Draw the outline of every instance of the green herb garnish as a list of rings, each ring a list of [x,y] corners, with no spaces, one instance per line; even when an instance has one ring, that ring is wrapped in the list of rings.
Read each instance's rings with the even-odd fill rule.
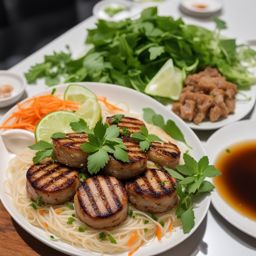
[[[73,131],[79,133],[88,133],[86,134],[90,133],[90,130],[87,123],[82,119],[78,120],[80,121],[75,122],[71,122],[70,125]]]
[[[149,220],[144,220],[144,224],[148,224],[149,222]]]
[[[111,117],[111,123],[113,124],[117,124],[121,121],[124,116],[123,114],[117,114]]]
[[[123,136],[130,137],[131,133],[128,129],[129,128],[124,127],[121,129],[121,133]]]
[[[87,176],[84,172],[80,172],[79,175],[80,182],[81,182],[85,181],[88,177]]]
[[[40,208],[40,207],[44,205],[44,203],[42,199],[42,197],[38,197],[35,201],[34,199],[30,205],[34,210],[35,208],[35,210]]]
[[[86,230],[87,229],[83,226],[79,226],[78,231],[81,232],[85,232]]]
[[[61,139],[66,137],[66,134],[61,132],[56,132],[58,133],[54,133],[51,137],[53,139]]]
[[[74,209],[74,203],[70,202],[67,202],[65,205],[66,207],[72,210]]]
[[[144,108],[143,111],[143,118],[147,123],[152,124],[161,128],[162,129],[169,135],[174,139],[182,142],[188,146],[186,142],[185,138],[182,132],[173,120],[171,120],[169,119],[166,123],[162,115],[156,113],[153,109],[149,108]]]
[[[75,220],[75,218],[73,217],[68,217],[67,224],[71,225],[71,223],[72,225]]]
[[[116,244],[117,242],[113,236],[109,233],[104,232],[100,232],[99,235],[99,239],[102,241],[109,240],[111,243]]]
[[[153,134],[149,134],[147,128],[145,126],[141,126],[140,129],[140,131],[131,135],[131,139],[132,138],[140,142],[139,143],[139,144],[142,151],[147,151],[149,148],[152,142],[157,141],[161,141],[161,139],[157,136]]]
[[[31,149],[37,151],[35,157],[34,155],[33,160],[34,164],[38,164],[44,159],[48,157],[52,157],[53,155],[53,148],[52,144],[48,143],[49,142],[43,141],[42,140],[28,147]]]
[[[203,193],[207,193],[212,191],[214,187],[210,182],[205,180],[206,177],[214,177],[220,175],[220,172],[213,166],[209,164],[208,157],[205,156],[201,158],[199,162],[187,154],[185,153],[183,157],[185,164],[177,166],[175,170],[169,168],[165,168],[171,176],[177,179],[177,184],[176,188],[179,200],[176,212],[177,217],[181,219],[182,224],[184,233],[188,233],[194,226],[194,218],[193,203],[195,198],[199,195]]]
[[[96,174],[106,165],[109,160],[109,155],[112,154],[118,160],[124,162],[128,162],[128,154],[124,145],[122,139],[119,138],[119,128],[115,125],[108,126],[108,125],[102,123],[101,119],[95,127],[91,132],[88,137],[89,141],[81,145],[81,149],[85,152],[89,154],[88,159],[87,167],[90,174]]]

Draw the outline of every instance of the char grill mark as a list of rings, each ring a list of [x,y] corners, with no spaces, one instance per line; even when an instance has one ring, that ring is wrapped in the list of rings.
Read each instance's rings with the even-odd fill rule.
[[[121,189],[119,192],[117,187],[121,184],[116,183],[116,184],[112,181],[111,177],[105,176],[107,177],[96,176],[91,178],[81,185],[78,190],[78,199],[81,206],[86,213],[92,217],[97,218],[97,217],[106,218],[109,216],[122,209],[122,204],[120,200],[124,193]],[[118,197],[118,191],[120,195]]]
[[[166,195],[175,191],[175,183],[173,179],[168,175],[164,172],[161,172],[161,177],[159,176],[159,172],[155,169],[149,169],[146,173],[146,175],[137,179],[135,182],[135,189],[137,193],[145,194],[149,194],[149,195],[157,198],[158,197],[162,197],[160,196]]]
[[[126,148],[128,155],[130,162],[142,159],[145,159],[146,157],[145,153],[141,151],[139,144],[133,140],[129,138],[125,138],[124,137],[123,142],[126,147]]]
[[[129,117],[123,117],[117,125],[120,129],[127,128],[129,132],[133,133],[138,132],[140,131],[140,127],[145,126],[145,124],[140,120],[135,118]],[[107,122],[110,124],[112,124],[112,117],[107,117]]]
[[[88,135],[84,133],[70,133],[65,135],[67,136],[64,138],[58,139],[54,139],[56,140],[64,146],[67,147],[79,148],[79,150],[82,143],[88,142]]]
[[[49,164],[35,165],[30,168],[27,173],[27,178],[30,182],[33,188],[43,191],[52,192],[65,188],[66,187],[67,187],[73,183],[77,177],[77,173],[76,172],[58,164]]]
[[[157,142],[153,142],[151,145],[152,148],[159,151],[163,154],[167,155],[168,156],[173,156],[171,157],[176,158],[180,157],[180,151],[178,147],[174,144],[170,142],[166,143]]]

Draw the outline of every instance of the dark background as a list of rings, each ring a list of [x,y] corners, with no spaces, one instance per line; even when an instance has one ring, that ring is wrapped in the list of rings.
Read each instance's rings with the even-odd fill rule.
[[[0,0],[0,70],[7,69],[14,65],[35,51],[51,41],[81,21],[92,15],[92,8],[98,0]]]

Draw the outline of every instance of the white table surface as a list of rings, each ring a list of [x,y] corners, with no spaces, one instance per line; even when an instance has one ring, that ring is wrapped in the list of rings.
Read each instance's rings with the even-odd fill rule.
[[[256,240],[241,232],[225,221],[215,210],[212,205],[208,214],[201,225],[193,235],[180,245],[169,251],[160,255],[163,256],[181,256],[196,255],[201,256],[205,255],[212,256],[226,256],[230,255],[235,256],[256,256]],[[225,32],[226,35],[236,38],[241,42],[256,39],[256,0],[223,0],[223,10],[220,17],[227,22],[228,28]],[[29,69],[30,66],[42,60],[45,54],[64,49],[66,45],[69,45],[74,56],[77,56],[85,51],[84,41],[86,36],[86,29],[93,27],[96,20],[94,17],[90,17],[30,56],[19,63],[10,69],[21,74]],[[215,24],[209,19],[197,19],[183,15],[178,8],[179,0],[169,0],[169,1],[150,3],[145,3],[144,6],[158,5],[159,14],[164,15],[171,15],[177,18],[182,16],[186,22],[204,26],[213,30]],[[29,97],[47,88],[41,81],[38,85],[28,85],[26,91]],[[203,144],[213,132],[196,132]],[[249,119],[256,117],[256,110],[245,118]],[[4,113],[9,109],[0,109],[0,118]]]

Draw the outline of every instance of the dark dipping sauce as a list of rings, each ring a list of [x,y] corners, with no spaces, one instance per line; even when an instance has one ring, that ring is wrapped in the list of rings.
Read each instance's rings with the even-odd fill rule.
[[[233,145],[232,145],[219,155],[214,166],[221,171],[222,175],[214,179],[215,186],[220,194],[231,206],[242,214],[246,216],[251,219],[256,220],[256,141],[248,141]]]

